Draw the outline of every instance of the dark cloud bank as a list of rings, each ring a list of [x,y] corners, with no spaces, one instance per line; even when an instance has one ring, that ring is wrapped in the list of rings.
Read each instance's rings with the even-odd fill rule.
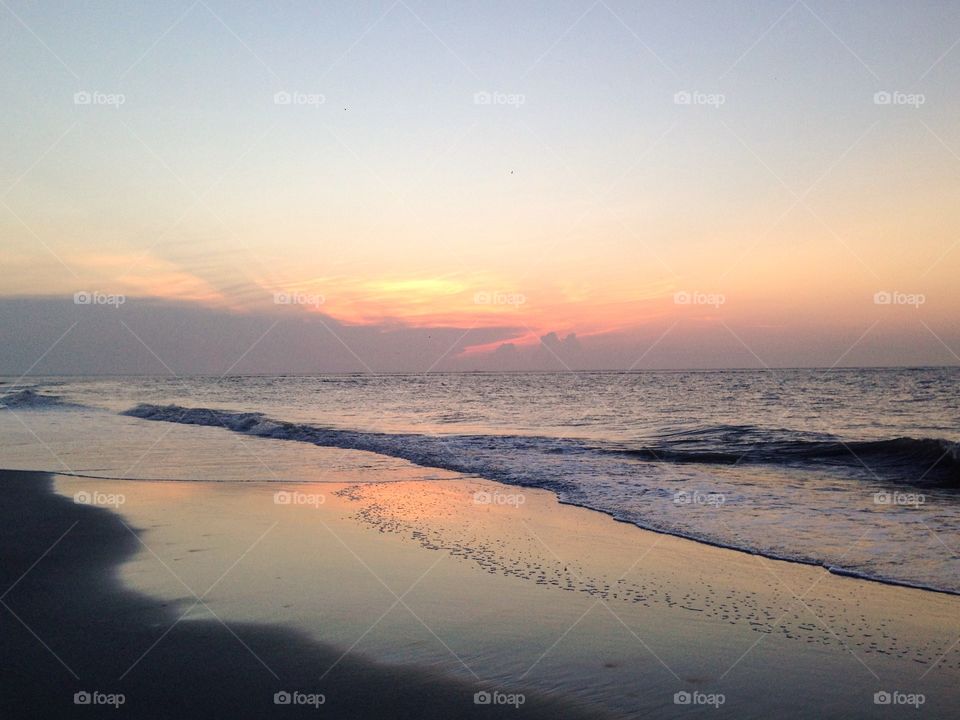
[[[517,345],[509,340],[529,333],[524,327],[469,328],[454,327],[416,328],[400,324],[348,325],[326,316],[287,306],[264,312],[234,312],[191,304],[132,298],[120,305],[78,305],[69,297],[0,299],[0,375],[103,374],[305,374],[335,372],[520,371],[529,370],[735,368],[763,367],[831,366],[852,344],[856,347],[843,358],[842,365],[916,365],[955,364],[954,358],[932,337],[922,343],[879,329],[857,343],[862,328],[824,330],[787,328],[771,330],[737,326],[736,336],[724,324],[691,321],[651,323],[632,332],[586,337],[551,332],[542,336],[539,344]],[[487,353],[466,352],[471,345],[494,348]]]

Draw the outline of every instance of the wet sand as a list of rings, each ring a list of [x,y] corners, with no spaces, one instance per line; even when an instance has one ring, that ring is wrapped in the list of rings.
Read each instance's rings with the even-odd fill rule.
[[[265,483],[128,482],[57,477],[55,502],[62,512],[94,513],[113,528],[123,552],[100,550],[96,613],[111,630],[121,651],[109,663],[115,678],[179,616],[184,618],[124,680],[149,685],[149,678],[216,673],[219,663],[232,671],[237,692],[257,694],[278,686],[271,669],[289,685],[341,697],[340,709],[359,717],[430,716],[535,715],[539,708],[558,717],[604,713],[628,717],[875,717],[880,711],[916,712],[912,706],[887,708],[874,704],[875,693],[923,694],[922,716],[955,717],[960,693],[960,598],[833,575],[821,568],[776,561],[637,529],[595,512],[559,504],[552,494],[440,473],[433,481],[358,482],[377,479],[364,469],[353,482],[289,484]],[[52,594],[45,609],[20,597],[30,586],[26,579],[8,596],[32,610],[37,626],[47,627],[65,598]],[[473,705],[479,688],[527,695],[522,709]],[[110,510],[75,505],[69,499],[80,493],[124,496],[124,503]],[[57,671],[57,661],[20,626],[20,642],[35,645],[29,667]],[[397,674],[418,678],[449,703],[420,703]],[[374,678],[361,699],[330,685],[340,678],[368,677]],[[220,645],[204,640],[198,658],[195,636],[218,635]],[[157,697],[138,685],[129,697]],[[106,689],[116,686],[108,672],[98,676]],[[47,559],[27,575],[34,583]],[[331,699],[321,711],[337,713]],[[179,647],[167,641],[184,633]],[[51,526],[43,540],[57,539]],[[238,700],[238,712],[253,707]]]
[[[519,713],[511,706],[474,705],[473,695],[481,685],[443,676],[429,669],[379,664],[321,642],[284,625],[232,620],[228,625],[198,603],[190,617],[178,621],[188,607],[134,591],[118,576],[118,567],[146,552],[139,533],[130,529],[116,512],[75,502],[52,491],[52,478],[44,473],[0,471],[0,581],[2,585],[0,718],[134,717],[139,718],[204,717],[252,718],[321,716],[343,718],[380,717],[556,717],[570,714],[592,718],[566,702],[528,695]],[[324,700],[323,705],[275,705],[276,692],[300,693],[298,701]],[[140,494],[147,499],[157,487],[143,483],[121,483],[131,500]],[[269,605],[268,585],[247,589]],[[179,527],[184,537],[203,534],[204,527]],[[75,704],[75,693],[90,693],[91,704]],[[177,508],[168,504],[161,515],[176,515]],[[317,669],[334,666],[321,680]],[[216,496],[220,487],[204,486]]]

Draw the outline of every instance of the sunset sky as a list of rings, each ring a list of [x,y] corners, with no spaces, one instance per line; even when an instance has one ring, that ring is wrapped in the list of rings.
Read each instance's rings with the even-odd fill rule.
[[[0,351],[0,373],[23,373],[73,323],[69,338],[34,369],[52,372],[157,371],[157,355],[178,372],[224,372],[263,330],[271,334],[237,371],[385,370],[958,364],[960,356],[960,5],[940,2],[546,2],[276,2],[54,3],[5,0],[0,6],[0,327],[21,341]],[[227,322],[246,329],[179,364],[177,332],[202,339]],[[125,296],[123,306],[73,304],[77,292]],[[127,349],[107,362],[99,353],[122,342]]]

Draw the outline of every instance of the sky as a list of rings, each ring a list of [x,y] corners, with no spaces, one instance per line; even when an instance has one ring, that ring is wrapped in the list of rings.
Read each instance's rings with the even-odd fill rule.
[[[176,373],[678,368],[960,364],[960,4],[936,2],[593,2],[257,2],[205,0],[143,4],[3,1],[0,5],[0,323],[0,373]]]

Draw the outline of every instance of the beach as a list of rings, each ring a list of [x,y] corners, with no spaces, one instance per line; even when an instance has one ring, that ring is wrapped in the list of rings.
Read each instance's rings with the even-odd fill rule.
[[[926,717],[949,717],[956,713],[960,597],[831,575],[823,568],[774,560],[643,530],[587,509],[560,504],[552,493],[438,471],[429,481],[413,466],[408,477],[379,478],[359,464],[354,479],[341,473],[334,482],[283,483],[161,482],[110,480],[16,472],[3,473],[4,637],[5,662],[15,682],[5,683],[3,717],[34,717],[49,709],[67,717],[94,710],[73,704],[76,692],[124,699],[120,712],[129,717],[168,717],[175,712],[243,717],[315,711],[334,717],[811,717],[876,717],[878,712],[919,709]],[[291,706],[274,704],[277,693],[290,692]]]
[[[878,718],[960,719],[960,122],[960,3],[559,0],[548,2],[48,2],[0,0],[0,125],[0,720],[109,717],[157,720],[301,718],[445,720],[503,718],[558,720],[871,720]]]
[[[118,565],[147,551],[137,535],[118,514],[56,495],[50,477],[41,473],[3,472],[2,537],[4,596],[2,717],[88,717],[103,713],[137,718],[301,716],[316,709],[331,717],[512,717],[515,707],[474,705],[473,695],[479,688],[429,669],[376,663],[315,640],[280,623],[216,619],[214,611],[187,613],[205,605],[191,594],[189,604],[146,596],[127,586],[117,574]],[[532,717],[555,717],[559,712],[580,718],[589,716],[555,700],[527,695],[521,710]],[[273,607],[271,597],[254,592],[263,607]],[[333,668],[320,682],[318,668]],[[165,510],[155,506],[159,518],[169,514],[170,504]]]

